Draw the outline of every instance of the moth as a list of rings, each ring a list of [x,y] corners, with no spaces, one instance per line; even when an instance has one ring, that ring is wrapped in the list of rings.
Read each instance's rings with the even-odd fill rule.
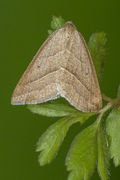
[[[72,105],[76,108],[82,111],[87,112],[92,111],[94,112],[99,110],[102,106],[102,101],[100,89],[97,77],[91,56],[86,43],[82,35],[78,31],[72,22],[68,21],[64,26],[57,30],[52,33],[43,44],[38,51],[22,76],[17,85],[13,93],[11,101],[12,105],[35,104],[42,103],[60,97],[64,97]]]

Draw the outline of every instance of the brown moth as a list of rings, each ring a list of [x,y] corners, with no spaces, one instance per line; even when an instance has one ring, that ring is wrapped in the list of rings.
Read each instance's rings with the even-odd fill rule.
[[[102,101],[101,94],[97,77],[91,56],[88,49],[87,45],[82,35],[78,32],[76,28],[72,22],[67,22],[63,27],[53,32],[47,39],[40,48],[28,67],[22,76],[17,85],[13,93],[11,102],[13,105],[32,104],[36,104],[48,101],[59,97],[63,97],[69,101],[69,103],[78,109],[85,112],[94,111],[98,111],[102,106]]]

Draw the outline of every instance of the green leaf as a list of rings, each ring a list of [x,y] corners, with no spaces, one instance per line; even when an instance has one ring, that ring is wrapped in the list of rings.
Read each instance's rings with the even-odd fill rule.
[[[58,16],[53,16],[51,23],[51,27],[54,31],[62,27],[65,23],[65,21],[61,16],[57,17]]]
[[[72,123],[73,125],[74,121],[74,118],[66,117],[61,119],[60,120],[48,128],[46,131],[41,137],[38,142],[37,145],[36,151],[39,152],[37,151],[42,151],[39,156],[39,158],[38,160],[41,166],[45,165],[46,163],[50,163],[55,156],[65,136],[68,130]]]
[[[89,50],[92,57],[92,58],[96,71],[99,82],[100,82],[103,71],[104,62],[106,58],[107,54],[107,50],[108,49],[104,48],[104,46],[106,42],[106,34],[103,32],[99,32],[95,33],[91,36],[89,40],[88,45]]]
[[[53,16],[51,23],[51,26],[52,30],[48,30],[48,35],[50,35],[56,30],[60,28],[65,24],[65,20],[60,16],[61,17]]]
[[[81,115],[78,117],[66,117],[61,119],[57,122],[48,128],[44,134],[42,135],[37,144],[37,148],[36,151],[43,151],[40,154],[39,159],[40,160],[38,160],[41,166],[45,165],[46,163],[50,163],[55,156],[65,136],[70,126],[74,123],[78,122],[83,122],[90,117],[90,114],[84,113],[81,112]]]
[[[28,109],[34,113],[36,113],[44,116],[55,117],[71,116],[74,116],[81,115],[81,112],[72,106],[71,105],[67,105],[58,103],[47,102],[45,103],[34,105],[28,105]]]
[[[109,148],[111,159],[112,157],[115,165],[116,166],[120,165],[120,110],[118,109],[114,109],[109,115],[107,119],[106,126],[106,131],[108,136],[109,144],[110,148]]]
[[[67,170],[70,171],[71,171],[69,175],[68,180],[88,180],[92,174],[96,164],[97,154],[97,129],[98,123],[96,122],[90,126],[77,135],[72,144],[67,156],[66,160]]]
[[[98,170],[100,176],[102,180],[107,180],[109,176],[109,153],[107,143],[107,138],[105,133],[101,122],[100,122],[97,135],[98,147],[98,158],[97,162]]]
[[[76,122],[79,121],[80,121],[81,124],[83,124],[87,119],[96,114],[95,112],[91,112],[87,113],[83,112],[79,112],[79,115],[74,117],[76,117]],[[77,114],[76,113],[76,115],[77,115]]]

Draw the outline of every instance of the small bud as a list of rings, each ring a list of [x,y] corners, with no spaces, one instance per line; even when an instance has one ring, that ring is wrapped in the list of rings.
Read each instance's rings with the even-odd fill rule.
[[[63,26],[65,23],[64,18],[63,20],[61,16],[59,17],[53,16],[51,23],[51,28],[54,30],[56,30]]]

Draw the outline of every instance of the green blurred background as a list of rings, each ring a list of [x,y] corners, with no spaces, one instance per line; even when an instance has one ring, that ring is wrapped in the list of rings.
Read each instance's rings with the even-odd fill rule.
[[[116,97],[117,90],[120,83],[119,77],[120,71],[120,5],[120,1],[116,0],[103,0],[99,1],[93,0],[50,0],[23,0],[1,0],[0,3],[0,70],[1,88],[0,97],[1,95],[0,120],[0,179],[3,180],[51,180],[67,180],[68,173],[64,164],[66,155],[73,139],[81,130],[84,127],[90,123],[90,124],[94,121],[91,119],[80,128],[79,122],[71,127],[54,161],[49,165],[45,165],[44,167],[40,167],[37,158],[39,154],[35,152],[37,141],[44,131],[59,118],[48,118],[34,114],[33,114],[26,109],[26,106],[11,106],[11,97],[14,89],[18,81],[41,45],[47,37],[47,30],[50,29],[50,22],[52,18],[52,15],[61,16],[67,21],[72,21],[80,32],[81,32],[87,43],[92,33],[104,30],[107,35],[107,40],[106,47],[108,47],[108,55],[105,63],[104,74],[102,79],[101,88],[101,92],[112,98]],[[111,173],[110,180],[116,180],[120,179],[120,167],[115,168],[111,160]],[[96,169],[91,180],[100,180]]]

